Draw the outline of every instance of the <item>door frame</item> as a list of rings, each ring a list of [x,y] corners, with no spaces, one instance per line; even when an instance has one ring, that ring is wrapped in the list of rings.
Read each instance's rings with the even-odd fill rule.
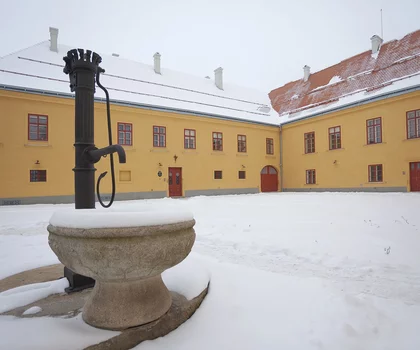
[[[183,197],[183,182],[182,171],[182,167],[168,167],[168,197]],[[169,176],[171,169],[178,170],[179,170],[180,174],[180,195],[173,195],[171,196],[170,186],[169,181]],[[175,181],[175,179],[172,180]]]
[[[409,180],[410,192],[420,192],[420,191],[413,191],[412,186],[413,188],[411,178],[411,164],[420,164],[420,160],[418,161],[410,161],[409,164],[409,170],[408,174]],[[417,171],[417,169],[414,170]]]

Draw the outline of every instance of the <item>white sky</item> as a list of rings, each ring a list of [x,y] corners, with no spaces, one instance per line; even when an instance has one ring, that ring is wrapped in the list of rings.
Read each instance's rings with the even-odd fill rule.
[[[99,1],[83,0],[64,1],[60,0],[0,0],[0,57],[9,53],[49,39],[49,26],[59,27],[59,43],[106,53],[115,52],[126,58],[152,64],[154,52],[159,51],[162,55],[162,72],[167,67],[200,76],[214,76],[213,70],[221,65],[224,69],[224,80],[235,84],[257,88],[267,92],[292,80],[300,79],[303,74],[302,67],[306,64],[311,66],[311,71],[317,71],[370,48],[370,37],[374,34],[380,34],[380,9],[383,8],[384,36],[385,41],[401,37],[420,28],[420,0],[296,0],[292,1],[274,0],[195,0],[103,0]],[[106,70],[106,61],[102,65]]]

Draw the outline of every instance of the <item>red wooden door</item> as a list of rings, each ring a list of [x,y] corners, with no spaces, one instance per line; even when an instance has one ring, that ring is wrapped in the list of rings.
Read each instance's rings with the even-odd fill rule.
[[[182,196],[182,168],[169,168],[168,174],[169,176],[168,180],[169,188],[169,196],[171,197]]]
[[[277,171],[274,167],[270,166],[266,166],[262,169],[261,174],[261,192],[277,192],[278,190],[278,178]]]
[[[414,163],[410,163],[410,189],[412,192],[415,191],[420,191],[420,162],[412,162]]]

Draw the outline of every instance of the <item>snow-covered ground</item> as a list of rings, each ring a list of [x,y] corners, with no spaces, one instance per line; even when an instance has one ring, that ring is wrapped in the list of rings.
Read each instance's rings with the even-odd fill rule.
[[[420,349],[420,225],[420,195],[414,194],[275,193],[266,194],[118,202],[114,204],[116,210],[179,209],[192,211],[197,222],[196,227],[197,239],[191,256],[206,265],[211,272],[211,290],[203,304],[193,317],[178,329],[165,337],[138,345],[139,350],[159,349],[289,349],[352,349],[411,350]],[[0,207],[0,278],[31,268],[56,263],[57,259],[48,247],[46,225],[55,210],[68,209],[72,205],[35,205],[15,207]],[[57,334],[71,333],[72,342],[63,342],[61,349],[79,348],[116,334],[97,330],[82,324],[81,318],[70,320],[48,318],[20,320],[2,316],[0,320],[0,348],[16,349],[23,348],[19,335],[24,327],[36,328],[37,332],[27,332],[34,349],[48,349],[44,337],[54,337],[50,327],[58,328]]]

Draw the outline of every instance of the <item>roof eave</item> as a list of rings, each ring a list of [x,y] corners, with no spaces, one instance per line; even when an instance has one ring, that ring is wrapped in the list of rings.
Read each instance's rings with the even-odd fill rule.
[[[172,113],[177,113],[197,116],[231,121],[273,127],[279,127],[280,123],[268,123],[256,121],[242,119],[216,114],[212,114],[203,112],[199,112],[191,110],[169,107],[165,107],[153,105],[139,103],[119,100],[110,99],[110,103],[117,105],[131,107],[146,109],[151,110],[164,111]],[[52,91],[21,87],[9,85],[0,84],[0,89],[5,90],[19,92],[23,92],[32,94],[36,94],[55,97],[68,98],[74,98],[74,95],[70,93],[64,93]],[[101,98],[95,97],[95,101],[105,103],[105,98]]]
[[[311,114],[301,118],[284,122],[280,122],[280,125],[285,125],[300,122],[300,121],[325,115],[351,108],[382,100],[387,98],[394,97],[420,90],[420,84],[417,85],[389,92],[379,95],[371,97],[354,102],[349,103],[341,106],[325,110],[321,112]]]

